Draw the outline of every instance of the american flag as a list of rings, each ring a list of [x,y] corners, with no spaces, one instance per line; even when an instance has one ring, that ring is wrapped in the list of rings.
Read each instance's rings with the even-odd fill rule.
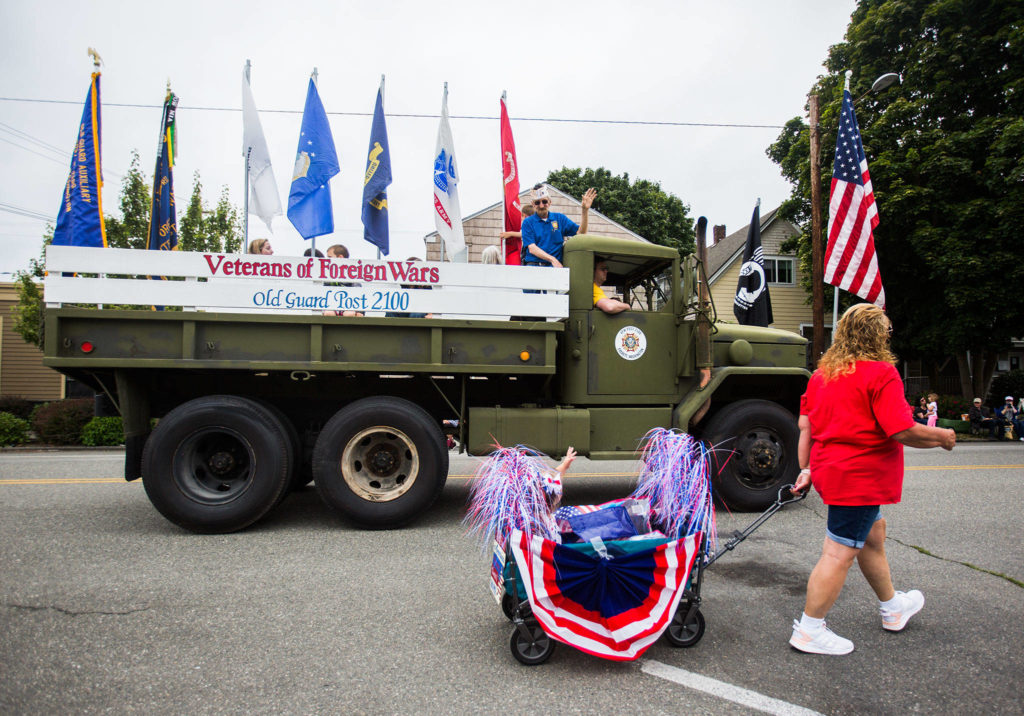
[[[848,89],[844,91],[831,187],[828,232],[828,245],[825,259],[824,280],[829,284],[850,292],[868,301],[884,307],[885,296],[879,271],[872,231],[879,222],[870,176],[850,93]]]

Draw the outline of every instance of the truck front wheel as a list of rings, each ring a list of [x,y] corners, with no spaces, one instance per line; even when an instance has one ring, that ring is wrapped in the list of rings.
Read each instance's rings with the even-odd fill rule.
[[[330,419],[321,432],[314,447],[313,472],[316,488],[325,502],[349,520],[363,527],[378,529],[397,527],[415,518],[431,505],[443,489],[448,472],[448,456],[443,435],[436,421],[423,409],[407,400],[391,397],[364,398],[343,408]]]
[[[150,501],[166,518],[184,528],[198,533],[226,533],[242,529],[258,520],[277,504],[292,479],[293,449],[285,428],[271,411],[254,401],[236,396],[219,395],[202,397],[182,404],[163,417],[147,441],[143,454],[143,484]]]
[[[786,409],[775,403],[763,400],[742,400],[724,407],[711,418],[701,437],[714,449],[712,484],[718,497],[732,509],[744,511],[763,511],[775,501],[779,488],[795,481],[798,471],[797,447],[799,434],[795,417]]]

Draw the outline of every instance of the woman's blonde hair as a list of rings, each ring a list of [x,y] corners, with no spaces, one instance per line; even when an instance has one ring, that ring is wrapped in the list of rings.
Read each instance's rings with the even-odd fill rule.
[[[896,358],[889,348],[890,323],[883,310],[874,304],[862,303],[853,306],[846,310],[836,326],[833,343],[818,362],[818,370],[826,380],[853,373],[856,361],[878,361],[896,364]]]
[[[248,248],[248,254],[261,254],[263,246],[269,241],[265,238],[259,238],[251,241]]]

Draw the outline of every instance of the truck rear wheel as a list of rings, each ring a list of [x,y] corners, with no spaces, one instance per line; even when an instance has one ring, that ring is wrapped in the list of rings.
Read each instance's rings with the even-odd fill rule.
[[[775,403],[763,400],[742,400],[724,407],[711,418],[701,437],[715,449],[712,482],[717,496],[732,509],[743,511],[759,511],[765,509],[775,501],[779,488],[796,480],[798,469],[797,446],[799,434],[795,417],[786,409]]]
[[[254,401],[240,397],[220,395],[203,397],[182,404],[163,417],[147,441],[143,454],[143,483],[149,500],[167,519],[184,528],[198,533],[225,533],[240,530],[258,520],[277,504],[290,482],[294,455],[286,429],[272,412]]]
[[[349,520],[363,527],[378,529],[397,527],[415,518],[431,505],[443,489],[448,472],[448,455],[440,428],[427,412],[409,401],[392,397],[373,397],[357,401],[343,408],[330,419],[321,432],[314,447],[313,472],[316,488],[325,502]]]

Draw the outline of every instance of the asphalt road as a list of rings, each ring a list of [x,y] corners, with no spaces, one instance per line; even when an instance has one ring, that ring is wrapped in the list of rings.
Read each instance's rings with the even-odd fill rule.
[[[707,631],[698,646],[677,650],[660,641],[636,663],[608,662],[561,645],[546,665],[528,669],[512,659],[508,645],[510,626],[486,589],[488,559],[460,525],[475,460],[452,457],[452,475],[438,504],[415,525],[399,531],[361,532],[338,521],[310,488],[292,495],[266,520],[240,534],[193,536],[166,522],[149,504],[140,484],[122,482],[119,452],[0,452],[0,714],[100,713],[195,714],[290,713],[444,714],[613,713],[668,714],[807,713],[1021,713],[1024,688],[1024,444],[965,444],[952,453],[908,450],[903,503],[883,509],[889,524],[888,552],[898,589],[920,588],[928,600],[924,609],[899,635],[882,631],[873,596],[859,572],[852,575],[829,619],[831,628],[857,644],[848,657],[801,655],[787,645],[792,619],[800,615],[807,575],[820,550],[825,514],[816,495],[786,509],[707,571],[703,594]],[[628,494],[633,463],[576,461],[567,484],[566,504],[593,503]],[[721,511],[718,524],[723,539],[753,518]]]

